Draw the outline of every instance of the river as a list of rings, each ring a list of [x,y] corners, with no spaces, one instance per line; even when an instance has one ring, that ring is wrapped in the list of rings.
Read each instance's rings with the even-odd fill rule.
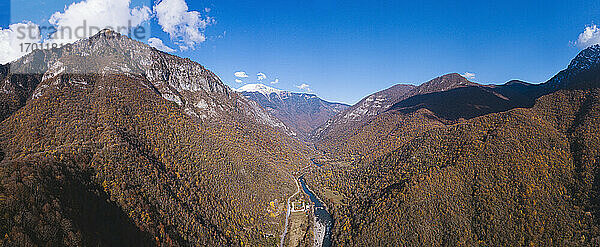
[[[321,246],[326,247],[330,247],[332,244],[331,238],[333,225],[333,219],[328,211],[326,207],[312,191],[308,187],[305,182],[303,175],[297,180],[300,182],[302,189],[309,197],[314,206],[315,223],[315,245],[319,247],[318,243],[321,242]]]

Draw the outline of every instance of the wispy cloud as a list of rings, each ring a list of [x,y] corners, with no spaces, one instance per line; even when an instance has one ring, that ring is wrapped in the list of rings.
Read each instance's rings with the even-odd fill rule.
[[[235,79],[235,82],[238,83],[243,83],[243,81],[239,79]]]
[[[475,79],[476,75],[475,73],[467,72],[466,72],[463,74],[460,75],[468,79]]]
[[[242,78],[247,78],[249,77],[245,71],[237,71],[239,72],[235,72],[234,75],[235,77]]]
[[[597,25],[593,24],[588,26],[587,26],[584,31],[580,34],[579,33],[578,39],[576,42],[577,45],[582,48],[586,48],[593,45],[598,44],[600,44],[600,29]]]
[[[272,84],[278,84],[279,83],[279,79],[277,77],[275,80],[270,82]]]
[[[258,73],[257,74],[257,80],[260,81],[265,80],[267,78],[266,74],[265,74],[261,72],[260,72]]]
[[[311,92],[312,91],[310,87],[311,86],[305,83],[300,84],[302,85],[297,85],[296,87],[301,90],[303,90],[307,92]]]
[[[148,44],[153,47],[159,50],[169,53],[174,52],[175,50],[165,45],[161,39],[155,38],[154,37],[148,39]]]

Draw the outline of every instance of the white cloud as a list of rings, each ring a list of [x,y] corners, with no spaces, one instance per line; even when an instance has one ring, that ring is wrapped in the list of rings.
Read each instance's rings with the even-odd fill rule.
[[[243,81],[239,79],[235,79],[235,82],[239,83],[243,83]]]
[[[28,50],[27,43],[40,43],[40,36],[38,26],[30,22],[26,23],[21,23],[11,24],[8,29],[4,29],[0,28],[0,64],[5,64],[13,61],[32,51]]]
[[[297,85],[296,87],[301,90],[308,91],[306,92],[311,92],[312,90],[310,89],[310,85],[309,85],[305,83],[300,84],[302,85]]]
[[[165,45],[161,39],[155,38],[154,37],[149,39],[148,40],[148,44],[153,47],[159,50],[169,53],[174,52],[175,50]]]
[[[53,25],[59,30],[52,38],[52,42],[73,42],[79,39],[86,38],[95,34],[99,31],[105,28],[109,28],[120,33],[125,34],[130,32],[129,27],[136,27],[150,19],[151,15],[151,11],[148,6],[144,6],[132,8],[130,6],[130,0],[85,0],[80,2],[74,3],[65,8],[64,12],[56,12],[49,18],[49,23]],[[150,31],[148,27],[146,34]]]
[[[93,35],[106,27],[122,34],[130,34],[133,28],[145,25],[141,36],[133,37],[139,39],[146,39],[150,33],[149,20],[156,17],[163,30],[168,33],[182,51],[205,41],[204,29],[215,22],[213,18],[206,16],[202,17],[198,11],[189,11],[185,0],[162,0],[153,8],[156,12],[155,16],[150,8],[144,5],[136,7],[131,7],[131,0],[81,0],[64,7],[64,11],[59,11],[52,14],[48,21],[56,30],[41,31],[44,36],[47,32],[57,31],[49,38],[42,40],[37,25],[30,22],[11,24],[8,29],[0,29],[0,63],[5,63],[13,61],[31,51],[20,47],[20,43],[33,43],[56,44],[70,43]],[[173,52],[173,49],[165,45],[160,39],[151,38],[147,40],[150,45],[166,52]],[[21,28],[27,31],[29,26],[36,35],[18,35],[17,28]],[[204,8],[205,13],[211,12],[209,8]]]
[[[467,72],[466,72],[463,74],[460,75],[468,79],[475,79],[476,75],[475,73]]]
[[[582,48],[586,48],[593,45],[598,44],[600,44],[600,29],[597,25],[593,24],[594,25],[587,26],[584,31],[580,34],[576,43],[576,44]]]
[[[234,75],[235,77],[242,78],[246,78],[250,77],[245,73],[247,72],[241,71],[237,71],[239,72],[235,72]]]
[[[278,84],[279,83],[279,79],[277,77],[275,80],[270,82],[272,84]]]
[[[157,16],[159,25],[161,26],[163,31],[169,34],[172,40],[174,40],[181,50],[186,50],[195,46],[205,41],[206,39],[204,31],[207,26],[214,23],[214,19],[208,16],[204,17],[197,11],[188,11],[188,6],[184,0],[163,0],[153,7]]]
[[[266,79],[267,78],[266,74],[265,74],[261,72],[260,71],[257,75],[258,82],[259,81],[261,81]]]

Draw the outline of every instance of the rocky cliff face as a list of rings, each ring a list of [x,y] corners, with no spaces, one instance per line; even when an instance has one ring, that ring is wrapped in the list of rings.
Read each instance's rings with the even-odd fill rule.
[[[37,51],[22,58],[9,65],[10,75],[2,80],[0,87],[5,89],[0,92],[2,97],[18,99],[18,105],[22,105],[29,96],[35,99],[54,87],[45,82],[63,75],[88,75],[92,74],[105,75],[115,74],[141,77],[148,81],[147,87],[155,91],[167,100],[171,101],[184,108],[187,113],[202,120],[213,120],[225,118],[244,118],[249,117],[260,123],[279,129],[286,133],[291,134],[290,130],[280,121],[262,110],[255,104],[240,96],[229,88],[214,74],[195,62],[164,53],[142,43],[128,38],[110,30],[104,30],[89,38],[59,49]],[[74,79],[66,83],[83,85],[84,81]],[[9,105],[3,108],[13,109]]]

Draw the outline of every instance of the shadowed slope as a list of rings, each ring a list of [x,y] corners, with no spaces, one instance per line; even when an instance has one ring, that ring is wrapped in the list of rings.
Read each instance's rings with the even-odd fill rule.
[[[343,203],[328,198],[336,221],[334,237],[338,244],[355,246],[408,245],[472,245],[509,246],[524,245],[595,246],[600,244],[600,204],[597,198],[600,193],[600,136],[597,131],[600,127],[600,63],[585,63],[583,67],[570,67],[546,83],[538,86],[544,95],[538,97],[531,108],[519,108],[479,116],[450,125],[443,125],[421,132],[412,138],[401,143],[398,148],[369,163],[359,163],[351,166],[335,164],[321,167],[307,179],[313,188],[320,188],[320,195],[330,195],[334,191]],[[591,47],[575,59],[595,57],[597,47]],[[506,86],[531,86],[513,81]],[[583,64],[575,61],[570,64]]]

